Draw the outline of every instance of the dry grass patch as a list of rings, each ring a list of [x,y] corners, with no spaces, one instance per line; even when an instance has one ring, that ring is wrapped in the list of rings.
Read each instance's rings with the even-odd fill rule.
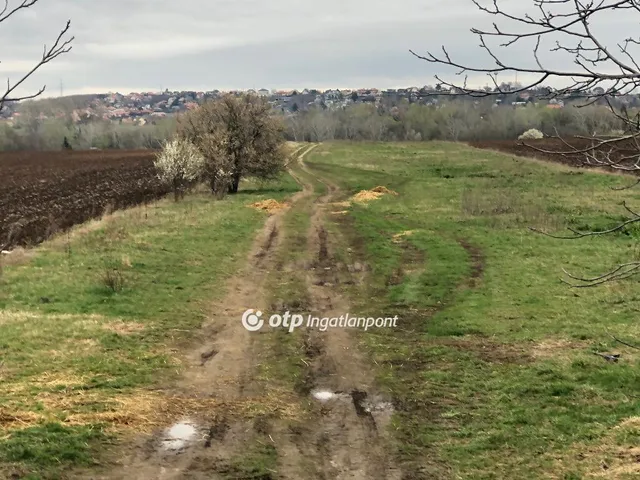
[[[371,189],[372,192],[385,194],[398,195],[398,193],[387,188],[388,187],[382,186],[378,186]]]
[[[74,226],[69,229],[54,236],[44,243],[44,247],[49,246],[55,249],[66,249],[69,243],[101,229],[105,229],[109,234],[113,235],[117,233],[122,236],[123,232],[115,232],[119,229],[124,229],[123,223],[131,224],[141,220],[149,207],[148,205],[139,205],[128,208],[126,211],[119,210],[115,210],[110,206],[105,207],[103,214],[99,218],[91,219],[86,222]],[[160,202],[158,200],[154,205]]]
[[[488,363],[509,364],[526,364],[532,359],[524,347],[514,344],[500,343],[484,338],[479,338],[471,336],[465,336],[458,338],[444,338],[436,340],[436,344],[445,346],[474,354],[478,358]]]
[[[270,215],[289,206],[287,203],[282,203],[277,201],[273,199],[268,199],[262,201],[256,202],[249,205],[251,207],[260,210],[268,212]]]
[[[23,265],[29,262],[35,255],[35,250],[28,250],[22,247],[17,247],[10,251],[3,251],[0,254],[0,268],[3,266],[16,266]]]
[[[408,230],[393,235],[391,240],[395,243],[401,243],[405,237],[413,235],[416,232],[412,230]]]
[[[353,196],[352,199],[353,202],[361,203],[365,203],[374,200],[376,200],[385,195],[398,195],[398,193],[388,189],[387,187],[381,186],[377,186],[372,189],[368,190],[362,190]]]
[[[36,336],[42,332],[38,327],[38,322],[63,322],[67,324],[72,324],[77,327],[77,331],[84,330],[91,330],[99,328],[105,329],[122,334],[129,334],[142,331],[147,327],[143,324],[138,322],[126,322],[122,320],[114,320],[102,315],[94,314],[45,314],[34,312],[9,310],[7,311],[0,311],[0,325],[11,323],[16,323],[33,322],[34,326],[30,331],[31,335]],[[68,346],[72,347],[76,344],[86,347],[97,346],[97,341],[91,338],[81,339],[74,338],[69,340]]]
[[[87,378],[68,372],[59,372],[51,373],[47,372],[35,377],[30,377],[28,382],[30,387],[33,387],[41,389],[47,389],[56,388],[61,386],[70,387],[76,387],[86,385],[87,381]]]
[[[560,474],[556,478],[565,478],[560,473],[569,470],[582,470],[585,474],[585,478],[627,479],[640,478],[640,447],[636,444],[640,434],[640,417],[629,417],[613,427],[600,439],[596,445],[589,445],[581,443],[572,445],[568,455],[564,455],[554,461],[557,468],[553,469]]]
[[[0,325],[4,325],[10,323],[20,323],[41,318],[42,316],[35,313],[22,311],[8,310],[0,310]]]
[[[0,325],[14,322],[19,323],[30,321],[44,320],[69,323],[73,323],[80,327],[89,327],[98,325],[107,321],[107,317],[97,314],[62,314],[44,313],[22,310],[0,310]]]
[[[6,377],[0,376],[3,384],[2,392],[5,396],[16,397],[23,395],[29,391],[58,389],[62,387],[74,388],[81,387],[87,384],[87,378],[80,376],[68,371],[64,372],[49,372],[36,376],[29,377],[20,381],[11,381],[8,374]],[[31,397],[25,400],[32,400]]]
[[[122,266],[129,268],[133,267],[132,266],[132,263],[130,257],[127,255],[123,255],[121,261]]]
[[[22,411],[18,412],[12,411],[6,407],[0,405],[0,430],[4,434],[0,434],[0,438],[5,437],[7,433],[13,430],[27,428],[43,423],[47,421],[47,417],[42,414],[29,411]]]
[[[117,322],[110,322],[103,325],[102,328],[113,332],[122,335],[128,335],[140,332],[146,329],[146,325],[136,322],[115,321]]]
[[[37,413],[26,409],[21,405],[0,407],[0,429],[6,432],[29,427],[51,421],[59,421],[63,424],[77,426],[102,424],[108,432],[150,433],[159,428],[164,427],[184,417],[207,418],[223,414],[227,417],[250,418],[268,414],[289,419],[300,419],[303,413],[298,401],[286,392],[271,392],[261,397],[244,399],[238,402],[222,402],[210,397],[200,398],[190,395],[165,395],[160,392],[137,390],[111,398],[97,392],[78,389],[72,391],[42,392],[33,399],[45,408]]]
[[[65,346],[65,353],[59,352],[60,355],[69,355],[72,351],[74,355],[85,354],[90,352],[94,352],[96,348],[99,348],[99,344],[98,341],[92,338],[83,338],[81,339],[70,339],[66,341]]]
[[[568,360],[573,358],[576,352],[584,349],[589,345],[585,342],[556,338],[552,338],[544,340],[533,345],[531,349],[531,355],[537,359],[563,359]]]

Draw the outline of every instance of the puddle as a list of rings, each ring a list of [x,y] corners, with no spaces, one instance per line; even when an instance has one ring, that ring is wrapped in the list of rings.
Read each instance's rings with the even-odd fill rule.
[[[314,391],[316,392],[312,392],[312,396],[316,399],[322,401],[326,401],[337,398],[337,394],[333,392],[329,391]]]
[[[167,430],[165,437],[162,441],[162,448],[165,450],[175,451],[184,449],[194,440],[197,435],[198,431],[195,425],[189,422],[182,422],[174,425]]]
[[[316,390],[311,393],[312,397],[321,402],[326,402],[331,400],[352,401],[358,415],[364,416],[368,416],[374,413],[386,413],[391,414],[394,408],[392,403],[384,400],[377,396],[368,398],[367,393],[363,391],[355,390],[350,393],[339,392],[335,392],[328,390]]]
[[[343,392],[335,392],[328,390],[316,390],[310,393],[317,400],[324,402],[331,400],[341,400],[350,399],[350,395],[346,394]]]
[[[352,400],[357,413],[360,416],[372,416],[374,413],[386,415],[393,413],[393,407],[392,403],[384,400],[378,396],[369,397],[366,391],[353,390],[351,394]]]
[[[365,402],[363,405],[364,410],[369,413],[376,412],[385,412],[392,411],[393,407],[392,403],[388,402],[380,401],[382,402]]]
[[[362,411],[362,416],[371,419],[373,425],[376,430],[380,429],[383,430],[389,425],[394,412],[393,403],[377,398],[366,399],[361,405]]]

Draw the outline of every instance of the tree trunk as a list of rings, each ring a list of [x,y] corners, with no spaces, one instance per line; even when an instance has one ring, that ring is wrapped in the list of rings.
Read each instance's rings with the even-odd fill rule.
[[[229,186],[228,191],[228,192],[232,194],[238,192],[241,175],[240,173],[237,173],[233,175],[232,181]]]
[[[179,183],[178,179],[174,178],[173,181],[173,185],[174,201],[177,202],[178,202],[180,198]]]

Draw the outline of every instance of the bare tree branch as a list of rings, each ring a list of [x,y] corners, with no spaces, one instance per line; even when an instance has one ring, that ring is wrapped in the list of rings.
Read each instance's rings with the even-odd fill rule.
[[[633,183],[633,184],[620,187],[610,187],[612,190],[619,191],[630,189],[640,184],[640,179],[639,179]]]
[[[637,346],[626,342],[621,340],[616,337],[612,335],[613,340],[624,345],[637,350],[640,350],[640,347]]]
[[[71,25],[70,19],[66,25],[60,32],[51,47],[44,46],[42,56],[38,62],[26,73],[16,81],[12,83],[10,79],[7,79],[7,85],[5,91],[0,94],[0,112],[7,102],[15,102],[35,98],[41,95],[46,90],[46,85],[42,87],[36,92],[32,94],[12,96],[16,89],[20,86],[43,66],[56,58],[69,52],[72,48],[71,44],[75,38],[74,37],[66,38],[69,32]],[[0,12],[0,23],[5,21],[21,10],[31,7],[36,4],[40,0],[23,0],[16,6],[12,8],[9,5],[9,0],[4,0],[4,6]]]
[[[627,279],[640,273],[640,262],[629,262],[618,266],[605,274],[590,278],[581,277],[571,274],[564,269],[563,272],[571,279],[579,283],[574,283],[561,279],[562,282],[567,284],[574,288],[584,288],[597,286],[611,281]]]
[[[591,28],[591,18],[608,11],[627,10],[640,11],[636,0],[601,0],[596,4],[592,1],[586,3],[578,0],[532,0],[538,11],[538,18],[528,14],[518,16],[507,12],[500,4],[499,0],[492,0],[492,7],[485,7],[477,0],[470,0],[480,11],[504,20],[515,22],[531,31],[507,31],[494,22],[492,30],[470,29],[478,37],[481,49],[486,52],[495,65],[482,67],[466,65],[454,60],[445,47],[441,47],[443,55],[436,55],[430,52],[421,55],[410,49],[411,54],[420,59],[432,63],[457,68],[457,75],[468,73],[485,73],[494,81],[495,75],[503,72],[533,74],[537,79],[520,88],[506,92],[499,88],[491,93],[479,88],[471,88],[459,83],[445,81],[439,76],[434,77],[440,84],[455,90],[440,94],[484,96],[508,93],[517,93],[530,90],[546,81],[556,78],[571,80],[571,84],[552,93],[551,96],[570,94],[587,98],[618,95],[626,88],[635,87],[640,79],[640,71],[629,49],[633,44],[640,44],[640,40],[628,38],[621,44],[616,44],[621,53],[615,53],[598,38]],[[575,46],[557,42],[550,52],[572,54],[578,69],[570,70],[549,69],[543,66],[539,54],[542,38],[562,35],[569,39],[576,39]],[[502,60],[498,50],[506,49],[527,38],[536,38],[536,45],[533,51],[534,66],[526,67],[509,64]],[[606,88],[604,94],[594,94],[593,89],[607,81],[615,83],[614,88]],[[486,41],[487,36],[505,40],[497,47],[491,47]],[[572,6],[572,12],[557,12],[558,6]],[[610,66],[619,68],[618,74],[604,69]],[[603,68],[598,71],[591,68],[599,65]]]
[[[9,0],[5,0],[4,3],[5,4],[3,8],[0,12],[0,23],[6,20],[20,10],[28,8],[35,4],[40,0],[24,0],[20,2],[16,7],[10,8],[9,4]]]
[[[613,99],[637,92],[640,85],[640,63],[634,59],[640,52],[640,37],[628,37],[613,44],[607,44],[592,27],[604,14],[615,12],[626,17],[636,15],[640,18],[640,0],[532,0],[532,12],[521,14],[510,13],[504,5],[514,5],[502,0],[469,0],[482,12],[495,19],[491,29],[472,28],[470,32],[478,38],[480,50],[486,54],[487,62],[484,66],[468,65],[456,60],[443,45],[439,55],[428,50],[424,55],[409,50],[418,59],[449,68],[464,81],[447,81],[437,74],[438,87],[432,95],[486,97],[527,92],[530,96],[547,99],[571,97],[583,101],[578,107],[599,103],[605,104],[613,115],[624,127],[624,134],[607,138],[595,135],[574,137],[575,142],[563,137],[556,130],[553,138],[558,139],[562,146],[560,150],[552,150],[536,145],[534,141],[522,144],[535,152],[581,159],[582,165],[602,167],[640,174],[640,114],[631,117],[625,105],[615,105]],[[619,265],[608,272],[593,278],[575,276],[565,271],[569,280],[562,280],[574,287],[590,287],[610,281],[628,278],[640,272],[640,262],[631,262]],[[571,235],[558,235],[531,228],[531,230],[557,239],[575,239],[612,234],[640,221],[640,214],[628,206],[622,205],[631,218],[607,230],[586,232],[570,228]],[[527,40],[534,41],[531,58],[528,63],[516,65],[505,60],[508,48]],[[497,78],[501,73],[524,74],[531,78],[524,86],[499,84]],[[567,68],[552,68],[545,66],[549,57],[557,54],[573,57],[573,64],[563,61]],[[494,89],[468,85],[468,74],[486,74]],[[550,88],[543,84],[559,80],[566,85],[561,88]],[[640,179],[632,185],[615,189],[622,190],[640,184]],[[500,21],[507,21],[512,28],[502,27]],[[548,50],[546,58],[542,53],[545,44]],[[489,40],[497,40],[496,45]]]

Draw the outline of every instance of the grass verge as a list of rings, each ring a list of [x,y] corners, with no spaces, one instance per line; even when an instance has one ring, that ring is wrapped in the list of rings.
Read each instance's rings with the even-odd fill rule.
[[[529,232],[528,226],[555,231],[565,227],[602,229],[621,219],[620,202],[637,200],[635,191],[614,191],[609,188],[625,181],[618,176],[580,171],[443,142],[413,144],[325,144],[307,162],[316,173],[342,186],[350,195],[382,184],[398,192],[364,204],[352,203],[346,215],[335,216],[335,225],[350,241],[350,248],[372,267],[364,285],[350,288],[354,309],[377,316],[398,314],[402,320],[396,330],[368,332],[360,338],[379,368],[379,382],[395,400],[394,428],[399,460],[413,478],[458,478],[481,479],[512,478],[635,478],[639,473],[636,452],[640,434],[636,420],[640,412],[640,373],[638,352],[615,343],[611,337],[640,339],[640,328],[636,320],[640,300],[633,282],[612,284],[593,290],[573,290],[559,282],[562,266],[575,273],[593,274],[637,256],[637,228],[609,236],[572,241],[555,240]],[[617,352],[623,355],[618,363],[606,361],[593,353]]]

